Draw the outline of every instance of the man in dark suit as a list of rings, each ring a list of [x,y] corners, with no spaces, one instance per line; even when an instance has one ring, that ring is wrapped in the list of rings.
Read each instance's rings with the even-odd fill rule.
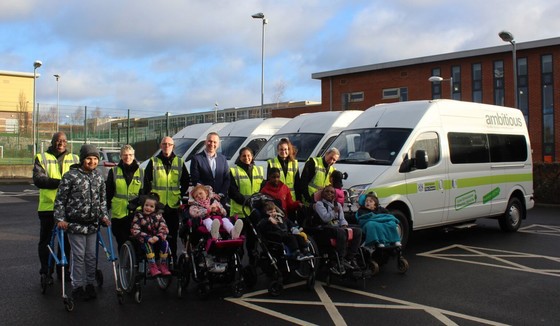
[[[227,203],[227,195],[230,183],[230,175],[229,168],[226,157],[224,155],[217,153],[220,143],[219,135],[215,132],[212,132],[207,135],[205,145],[205,149],[192,157],[190,168],[191,185],[201,184],[211,186],[214,192],[220,195],[222,204]]]

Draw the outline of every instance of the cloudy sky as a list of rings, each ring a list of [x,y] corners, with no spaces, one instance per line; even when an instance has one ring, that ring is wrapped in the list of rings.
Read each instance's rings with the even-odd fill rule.
[[[263,12],[268,20],[265,30],[265,103],[274,103],[279,95],[281,101],[320,101],[320,82],[311,78],[312,73],[504,44],[497,35],[500,30],[510,30],[518,43],[560,36],[560,2],[549,0],[472,0],[466,1],[444,0],[249,0],[236,1],[214,0],[47,0],[2,0],[0,4],[0,70],[33,72],[33,62],[40,59],[44,65],[37,70],[41,75],[37,83],[37,102],[48,105],[57,102],[57,84],[53,74],[60,74],[59,89],[60,105],[97,107],[114,112],[130,109],[134,115],[151,116],[168,112],[175,114],[212,109],[217,101],[220,108],[260,105],[262,20],[252,19],[251,14]]]

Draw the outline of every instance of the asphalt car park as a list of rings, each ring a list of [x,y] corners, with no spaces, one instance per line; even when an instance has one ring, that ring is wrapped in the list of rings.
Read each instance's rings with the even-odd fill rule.
[[[288,284],[280,296],[272,297],[267,292],[268,281],[263,275],[254,288],[247,289],[241,298],[232,298],[228,288],[218,288],[205,300],[198,299],[193,281],[182,299],[178,299],[175,282],[165,291],[161,291],[153,281],[148,281],[143,287],[143,301],[139,305],[127,294],[123,305],[119,305],[113,283],[111,265],[101,256],[98,264],[106,278],[96,301],[77,302],[73,312],[66,312],[61,297],[61,283],[57,279],[44,295],[40,292],[37,257],[38,225],[36,210],[37,206],[37,193],[32,186],[0,186],[0,204],[5,210],[0,221],[0,267],[3,280],[0,284],[0,304],[3,312],[2,323],[6,325],[57,325],[63,323],[94,325],[105,323],[171,325],[180,323],[224,325],[228,324],[257,325],[362,325],[377,324],[400,325],[554,325],[559,321],[558,300],[560,296],[560,255],[558,251],[560,224],[557,207],[538,206],[531,210],[518,233],[505,233],[500,231],[497,221],[481,219],[471,229],[437,229],[414,232],[404,253],[410,267],[406,274],[399,273],[395,261],[390,259],[373,278],[363,281],[341,280],[333,278],[329,287],[320,276],[313,289],[308,289],[305,283],[296,280]]]

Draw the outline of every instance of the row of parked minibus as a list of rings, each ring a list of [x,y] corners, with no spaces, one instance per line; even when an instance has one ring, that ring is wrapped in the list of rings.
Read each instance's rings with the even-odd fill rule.
[[[498,219],[500,228],[505,231],[517,231],[526,215],[526,211],[534,206],[531,148],[525,119],[519,110],[505,107],[449,100],[430,100],[380,104],[363,111],[332,111],[302,114],[294,118],[247,119],[228,123],[203,123],[188,126],[173,136],[175,144],[175,154],[184,158],[187,163],[192,156],[203,149],[206,136],[209,132],[217,132],[221,139],[220,152],[226,156],[231,166],[237,158],[240,148],[247,146],[255,151],[255,164],[266,166],[266,160],[275,157],[277,142],[286,137],[296,146],[300,171],[308,158],[322,155],[329,147],[335,147],[341,152],[335,168],[348,174],[344,185],[352,199],[362,193],[376,192],[381,205],[387,208],[400,220],[403,244],[407,242],[410,231],[444,225],[470,225],[478,217],[492,217]]]

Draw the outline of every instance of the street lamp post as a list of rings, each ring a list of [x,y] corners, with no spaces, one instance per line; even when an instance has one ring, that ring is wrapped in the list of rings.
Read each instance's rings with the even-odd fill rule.
[[[56,78],[57,86],[57,118],[56,116],[57,122],[57,132],[59,131],[60,121],[59,116],[60,118],[59,103],[59,81],[60,75],[56,74],[54,75],[52,75]]]
[[[517,73],[516,50],[516,42],[515,42],[513,34],[507,31],[502,31],[497,35],[505,42],[509,42],[512,46],[513,71],[514,93],[514,107],[518,109],[518,96],[517,77]]]
[[[433,83],[434,82],[450,81],[450,99],[453,99],[453,79],[451,76],[449,79],[445,79],[439,76],[431,76],[428,80]]]
[[[33,92],[33,98],[32,121],[32,125],[33,138],[32,136],[33,144],[33,154],[34,158],[37,153],[38,130],[38,117],[39,116],[35,117],[36,111],[36,89],[37,69],[42,66],[42,62],[38,60],[36,60],[33,65],[34,69]],[[37,134],[36,136],[36,132],[37,130]]]
[[[262,12],[251,15],[253,16],[251,17],[257,19],[262,19],[262,26],[261,59],[261,102],[260,117],[264,117],[264,64],[265,42],[265,26],[268,22],[268,21],[265,17],[265,16]]]
[[[215,102],[214,111],[215,115],[214,113],[215,117],[214,118],[214,123],[217,123],[218,121],[218,102]]]

